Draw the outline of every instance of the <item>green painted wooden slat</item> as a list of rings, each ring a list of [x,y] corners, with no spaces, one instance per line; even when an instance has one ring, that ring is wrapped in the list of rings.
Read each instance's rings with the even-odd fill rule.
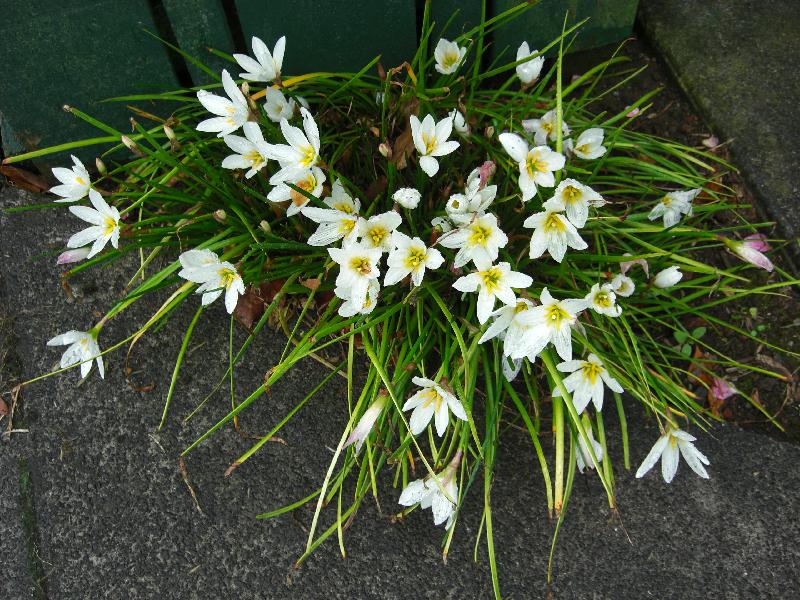
[[[478,25],[481,21],[482,5],[482,0],[429,0],[431,21],[435,23],[434,39],[432,41],[432,47],[437,43],[439,37],[444,37],[451,40],[466,31]],[[455,15],[446,30],[442,29],[454,14]]]
[[[412,58],[416,47],[415,3],[411,0],[351,0],[347,2],[336,0],[236,0],[237,9],[248,46],[253,35],[258,36],[272,49],[277,39],[283,34],[288,38],[283,70],[286,74],[293,74],[321,70],[359,70],[380,53],[384,67],[392,67]]]
[[[215,72],[219,72],[224,68],[230,68],[230,63],[208,52],[209,47],[231,54],[234,52],[234,45],[220,0],[162,0],[168,16],[179,47],[184,51],[198,59]],[[195,85],[200,85],[212,82],[207,74],[187,61],[187,65]]]
[[[3,2],[0,36],[3,48],[0,54],[0,79],[3,83],[0,98],[0,124],[4,151],[6,155],[97,135],[97,130],[63,111],[63,104],[70,104],[124,131],[130,130],[124,106],[116,104],[98,104],[98,100],[122,94],[175,88],[177,84],[167,53],[159,41],[146,34],[142,29],[157,31],[146,0],[97,0],[87,1],[41,0],[37,2]],[[95,151],[89,148],[80,153],[85,158],[95,156]]]

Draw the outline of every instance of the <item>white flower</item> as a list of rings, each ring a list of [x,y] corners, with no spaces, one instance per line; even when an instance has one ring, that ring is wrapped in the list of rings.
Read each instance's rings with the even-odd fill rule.
[[[477,266],[478,262],[490,263],[496,260],[499,254],[499,248],[505,247],[508,241],[508,236],[498,227],[496,215],[488,213],[478,216],[466,226],[447,234],[440,239],[441,245],[447,248],[459,249],[454,262],[454,267],[459,268],[466,265],[471,259]]]
[[[249,117],[249,107],[246,99],[229,74],[227,70],[222,70],[222,77],[223,88],[229,98],[213,94],[205,90],[199,90],[196,95],[201,104],[210,112],[218,116],[204,120],[197,125],[197,130],[204,132],[217,132],[217,137],[223,137],[235,131],[247,122]]]
[[[273,202],[282,202],[291,200],[291,204],[287,208],[286,216],[292,216],[300,212],[311,201],[308,197],[293,189],[286,185],[287,182],[281,182],[269,192],[267,199]],[[311,167],[300,173],[300,175],[291,183],[314,196],[317,197],[322,193],[323,185],[326,180],[325,174],[317,167]]]
[[[314,246],[324,246],[329,245],[341,239],[349,242],[355,240],[359,231],[359,220],[360,200],[352,198],[344,189],[341,183],[339,179],[333,184],[332,196],[323,200],[324,204],[330,207],[326,209],[307,206],[301,209],[304,215],[320,225],[315,233],[310,236],[308,244]]]
[[[554,192],[554,198],[560,201],[565,207],[567,216],[572,223],[576,228],[580,228],[584,226],[588,218],[589,210],[589,206],[599,207],[603,206],[606,202],[601,195],[588,186],[584,185],[573,179],[568,178],[562,181],[556,188]]]
[[[481,167],[473,170],[468,177],[464,194],[455,194],[451,195],[446,205],[446,209],[450,221],[461,226],[467,225],[484,212],[495,199],[497,191],[497,185],[486,185],[481,188]]]
[[[248,169],[244,176],[248,179],[252,177],[267,164],[271,146],[265,141],[261,130],[257,123],[247,121],[243,126],[244,137],[233,135],[227,135],[223,137],[224,143],[236,153],[223,158],[221,166],[226,169]]]
[[[417,435],[426,429],[432,417],[434,418],[436,431],[439,437],[443,436],[449,421],[449,412],[453,412],[454,416],[467,422],[467,416],[461,403],[454,395],[432,380],[416,376],[412,378],[414,384],[422,388],[409,398],[402,407],[403,411],[413,410],[409,423],[409,427],[413,435]]]
[[[662,217],[665,229],[671,227],[677,224],[681,219],[681,215],[692,216],[692,201],[699,193],[701,189],[693,189],[686,191],[676,191],[667,193],[655,207],[651,211],[647,217],[652,221]]]
[[[453,126],[455,130],[459,135],[466,136],[470,134],[470,129],[468,124],[463,114],[457,109],[453,109],[448,115],[453,121]]]
[[[359,454],[362,446],[364,442],[369,435],[377,419],[380,415],[387,403],[387,395],[380,394],[364,413],[346,441],[343,448],[345,448],[355,443],[355,455]]]
[[[234,54],[233,57],[240,66],[247,71],[239,75],[243,78],[251,81],[270,82],[280,78],[282,63],[284,57],[286,40],[285,35],[278,39],[275,45],[273,53],[269,51],[265,43],[260,38],[253,36],[252,41],[252,47],[255,59],[243,54]]]
[[[423,241],[417,237],[412,238],[398,231],[394,231],[392,235],[392,249],[387,259],[387,270],[384,281],[385,286],[393,285],[410,275],[414,286],[418,286],[422,283],[426,268],[433,269],[439,268],[445,260],[436,248],[427,248]]]
[[[381,256],[381,249],[368,248],[358,243],[353,243],[342,248],[329,248],[328,252],[333,260],[341,267],[335,283],[337,289],[347,293],[347,297],[354,307],[363,309],[365,305],[369,308],[368,295],[371,281],[379,278],[378,262]]]
[[[647,261],[642,258],[637,259],[633,259],[628,261],[624,261],[620,262],[620,272],[624,275],[635,265],[639,265],[644,270],[645,274],[649,277],[649,266]],[[628,257],[633,256],[627,252],[622,255]]]
[[[395,202],[408,209],[414,209],[418,206],[421,199],[421,195],[419,191],[414,188],[401,188],[396,190],[392,197]]]
[[[498,336],[502,336],[504,343],[503,356],[511,356],[524,342],[524,338],[528,328],[526,324],[521,321],[520,316],[524,313],[534,308],[533,301],[520,297],[514,305],[504,305],[492,313],[494,320],[481,337],[478,343],[483,343]]]
[[[272,146],[272,157],[279,161],[281,168],[270,179],[270,185],[276,185],[283,181],[295,178],[306,169],[315,165],[319,160],[320,139],[318,127],[312,115],[304,106],[300,110],[303,121],[303,130],[289,124],[286,119],[281,119],[280,127],[284,137],[288,144],[283,144]]]
[[[560,263],[562,261],[568,246],[578,250],[586,249],[588,247],[586,243],[580,236],[576,228],[561,212],[565,210],[565,206],[556,198],[552,198],[543,204],[544,211],[529,216],[523,223],[523,227],[534,229],[530,243],[530,256],[533,260],[543,255],[547,250],[553,259]]]
[[[91,249],[89,246],[75,249],[62,252],[57,258],[56,264],[61,265],[74,263],[86,259]]]
[[[658,288],[668,288],[674,286],[682,279],[683,275],[678,266],[674,265],[663,270],[656,274],[653,283]]]
[[[442,74],[452,74],[458,69],[462,62],[466,53],[466,48],[459,47],[456,43],[443,38],[438,41],[434,51],[435,69]]]
[[[529,85],[538,79],[544,64],[544,57],[540,55],[534,57],[533,54],[538,54],[537,50],[531,51],[527,42],[525,40],[519,47],[516,56],[516,60],[519,61],[527,57],[531,57],[528,61],[517,65],[516,68],[516,74],[524,85]]]
[[[583,159],[595,159],[604,155],[607,149],[602,145],[604,137],[603,129],[598,128],[591,128],[582,132],[576,141],[572,150],[575,155]]]
[[[368,218],[370,219],[359,218],[358,229],[358,234],[361,244],[370,248],[377,248],[384,252],[388,252],[392,247],[392,234],[402,222],[402,218],[396,211],[389,211],[384,213]]]
[[[560,301],[552,297],[547,288],[543,288],[540,298],[541,304],[530,309],[520,314],[519,319],[521,324],[529,330],[520,345],[511,351],[510,358],[520,358],[527,357],[532,362],[551,341],[562,360],[567,361],[572,360],[572,352],[571,329],[576,322],[578,314],[588,306],[584,299],[566,299]]]
[[[439,166],[436,158],[447,155],[455,151],[461,145],[456,141],[447,141],[453,129],[453,118],[447,117],[436,123],[433,116],[429,114],[425,116],[422,122],[414,115],[409,116],[412,133],[412,138],[416,149],[420,156],[419,165],[428,176],[432,177],[438,172]]]
[[[611,284],[603,284],[596,283],[592,287],[589,293],[585,298],[588,303],[588,307],[598,313],[613,317],[619,317],[622,312],[622,308],[616,304],[616,295]]]
[[[296,101],[292,97],[288,100],[278,88],[268,87],[265,93],[265,110],[269,119],[277,124],[283,119],[289,120],[293,115],[297,105]]]
[[[456,481],[456,472],[461,459],[461,452],[459,449],[454,458],[441,474],[427,478],[415,480],[408,484],[401,494],[398,502],[403,506],[412,506],[418,502],[423,510],[431,508],[436,526],[445,523],[446,530],[451,527],[456,507],[455,503],[458,499],[458,487]]]
[[[370,314],[376,306],[380,290],[380,284],[378,279],[370,279],[367,288],[365,297],[361,301],[360,296],[354,295],[352,287],[343,287],[337,286],[334,291],[335,295],[344,300],[338,310],[338,315],[348,318],[358,314]]]
[[[520,173],[518,182],[521,190],[523,203],[529,201],[536,193],[537,185],[545,187],[552,187],[556,184],[553,172],[561,169],[565,163],[565,157],[544,145],[529,148],[528,143],[518,135],[510,133],[502,133],[498,138],[506,151],[518,164]]]
[[[612,280],[610,284],[612,289],[616,295],[623,297],[629,297],[635,292],[635,284],[631,278],[623,274],[617,274]]]
[[[559,371],[572,374],[563,380],[563,384],[572,397],[573,404],[578,414],[582,413],[591,400],[598,412],[602,410],[604,393],[604,384],[614,392],[622,393],[623,389],[620,385],[607,371],[598,357],[592,353],[584,360],[571,360],[560,363],[557,367]],[[556,388],[553,392],[553,396],[561,396],[560,388]]]
[[[453,287],[462,292],[478,292],[477,307],[477,315],[479,323],[483,324],[487,321],[494,308],[496,298],[508,305],[516,305],[517,300],[512,288],[524,289],[530,286],[533,281],[531,277],[523,273],[512,271],[508,262],[501,262],[496,265],[491,264],[488,260],[476,260],[477,271],[461,277],[453,283]]]
[[[709,477],[704,465],[709,465],[709,461],[693,444],[696,438],[683,430],[670,426],[667,432],[659,438],[636,472],[636,478],[642,478],[661,458],[662,475],[666,483],[670,483],[677,472],[680,454],[695,473],[705,479]]]
[[[583,473],[585,468],[594,469],[594,462],[590,453],[588,447],[584,441],[583,437],[578,434],[578,442],[580,451],[576,453],[576,463],[580,472]],[[594,439],[593,431],[591,427],[585,427],[587,437],[592,446],[593,452],[599,465],[603,458],[603,448],[601,444]]]
[[[92,360],[95,359],[101,378],[104,378],[104,365],[97,339],[97,333],[72,330],[54,337],[47,342],[48,346],[68,345],[69,346],[62,355],[59,366],[63,369],[81,363],[80,374],[81,378],[85,378],[91,370],[93,364]]]
[[[237,305],[238,297],[245,293],[245,288],[241,277],[233,264],[226,261],[221,261],[215,253],[206,249],[194,249],[182,253],[179,258],[182,269],[178,274],[178,276],[192,282],[200,284],[195,293],[202,294],[201,304],[207,306],[219,297],[224,291],[226,311],[231,314]]]
[[[439,217],[434,217],[431,221],[431,226],[435,229],[437,229],[443,233],[446,233],[453,230],[453,226],[447,218],[442,216],[437,216]]]
[[[50,188],[49,192],[62,197],[54,202],[75,202],[85,198],[90,189],[91,183],[88,172],[80,160],[76,156],[71,155],[74,167],[70,168],[58,167],[52,169],[53,174],[62,184]]]
[[[557,111],[553,109],[547,112],[539,119],[527,119],[522,121],[522,127],[528,133],[534,133],[534,141],[537,146],[546,145],[549,140],[555,142],[557,139]],[[567,124],[562,119],[562,139],[566,139],[570,134],[570,130]]]
[[[100,252],[110,240],[113,247],[118,248],[120,229],[119,223],[120,217],[118,210],[114,206],[109,206],[96,190],[89,189],[89,199],[94,208],[82,206],[70,206],[69,209],[75,216],[93,225],[69,237],[67,248],[79,248],[92,243],[91,249],[85,258],[91,258]]]

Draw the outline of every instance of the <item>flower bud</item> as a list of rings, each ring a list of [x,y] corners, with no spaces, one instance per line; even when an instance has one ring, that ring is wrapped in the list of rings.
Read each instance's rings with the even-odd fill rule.
[[[227,220],[227,216],[226,212],[222,209],[217,209],[213,214],[213,218],[218,222],[222,224],[224,224]]]
[[[387,142],[383,142],[377,147],[381,155],[386,158],[391,159],[393,154],[391,146]]]
[[[85,259],[88,255],[92,247],[90,246],[68,250],[63,252],[58,256],[56,264],[61,265],[74,263]]]
[[[176,137],[173,129],[168,125],[164,125],[163,128],[164,132],[166,136],[171,142],[175,142],[176,141]]]
[[[97,157],[95,161],[98,172],[102,175],[106,175],[107,173],[107,169],[105,164],[102,160],[101,158]]]
[[[659,272],[654,278],[653,285],[658,288],[668,288],[674,286],[682,279],[683,275],[678,266],[674,265]]]
[[[144,155],[136,143],[131,138],[126,135],[121,135],[121,142],[132,152],[139,157],[143,157]]]
[[[495,127],[493,126],[487,126],[484,133],[486,138],[491,139],[494,135],[495,131]]]
[[[269,223],[265,220],[263,220],[259,223],[259,227],[263,232],[267,233],[271,233],[271,227]]]
[[[770,249],[769,245],[762,234],[754,234],[749,236],[743,241],[739,241],[723,238],[723,241],[729,249],[743,260],[753,265],[769,272],[773,272],[774,266],[768,257],[763,254],[762,250],[766,251]]]
[[[408,209],[414,209],[418,206],[421,199],[421,195],[419,191],[413,188],[399,188],[392,196],[393,200],[402,206]]]

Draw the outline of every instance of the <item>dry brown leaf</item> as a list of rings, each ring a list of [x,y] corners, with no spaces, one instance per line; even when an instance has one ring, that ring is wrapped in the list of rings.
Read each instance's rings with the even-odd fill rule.
[[[42,176],[27,170],[12,166],[4,165],[0,167],[0,173],[14,186],[36,193],[41,193],[50,189],[50,185]]]

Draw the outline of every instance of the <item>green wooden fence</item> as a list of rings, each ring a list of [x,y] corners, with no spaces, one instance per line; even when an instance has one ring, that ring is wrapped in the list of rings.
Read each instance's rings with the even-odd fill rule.
[[[287,52],[283,70],[288,73],[315,70],[356,70],[381,53],[383,65],[394,66],[411,57],[417,44],[418,29],[425,0],[39,0],[35,2],[3,2],[0,41],[0,152],[9,155],[96,134],[89,126],[62,111],[65,104],[75,106],[124,131],[127,117],[124,107],[114,103],[102,103],[102,99],[118,95],[170,89],[207,83],[209,77],[146,32],[150,31],[219,70],[226,63],[209,52],[207,48],[250,53],[250,37],[257,34],[271,46],[280,35],[287,35]],[[569,24],[590,17],[572,49],[594,47],[618,41],[630,33],[638,0],[539,0],[538,4],[513,23],[497,31],[490,41],[490,59],[512,53],[524,38],[536,48],[558,36],[566,13]],[[454,36],[480,20],[482,0],[429,0],[434,21],[443,26],[457,10],[444,36]],[[491,0],[486,6],[495,15],[516,4],[520,0]]]

